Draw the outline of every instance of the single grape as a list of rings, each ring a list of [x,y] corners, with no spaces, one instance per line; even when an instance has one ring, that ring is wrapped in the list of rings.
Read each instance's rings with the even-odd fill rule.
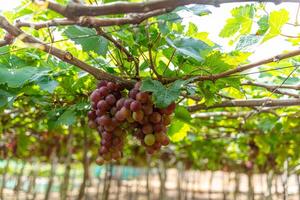
[[[124,107],[127,107],[125,108],[130,109],[130,106],[131,104],[134,100],[130,98],[128,99],[126,99],[124,103]]]
[[[153,112],[153,105],[149,104],[145,105],[144,105],[142,109],[143,109],[145,115],[151,115]]]
[[[155,150],[159,150],[161,147],[161,143],[157,141],[153,144],[153,149]]]
[[[160,142],[160,143],[164,140],[166,135],[162,132],[156,132],[155,135],[156,141]]]
[[[153,112],[150,116],[149,120],[153,123],[159,123],[161,120],[161,115],[157,112]]]
[[[98,90],[95,90],[95,92],[94,90],[90,96],[91,101],[96,103],[101,100],[102,97]]]
[[[144,134],[151,134],[153,132],[153,128],[151,124],[145,124],[144,126],[143,124],[142,130]]]
[[[139,90],[137,89],[132,89],[131,91],[130,89],[129,96],[130,98],[135,99],[137,94],[139,93]]]
[[[171,117],[169,115],[165,115],[164,114],[163,119],[162,121],[165,126],[169,125],[171,122]]]
[[[97,108],[101,111],[107,111],[110,107],[108,103],[104,100],[100,100],[97,105]]]
[[[124,106],[125,98],[122,98],[118,100],[116,104],[117,109],[119,110]]]
[[[140,122],[143,120],[144,116],[144,115],[143,111],[140,110],[136,112],[133,112],[132,117],[135,121]]]
[[[99,125],[104,126],[108,126],[112,124],[112,121],[110,117],[106,115],[104,115],[100,117],[97,121]]]
[[[115,104],[116,100],[115,96],[111,94],[107,96],[106,96],[105,100],[108,104],[112,106],[113,105]]]
[[[156,124],[154,126],[154,130],[155,132],[159,132],[163,131],[165,126],[161,123]]]
[[[173,103],[172,103],[166,108],[160,110],[160,111],[162,114],[171,115],[174,111],[176,107],[176,105],[174,101]]]
[[[106,86],[104,86],[98,89],[99,90],[99,94],[103,97],[107,96],[108,95],[110,91],[109,90]]]
[[[121,122],[125,120],[126,118],[126,117],[123,112],[122,114],[119,110],[115,115],[116,120],[120,121]]]
[[[107,81],[100,81],[97,86],[99,88],[105,86],[107,86]]]
[[[138,112],[137,111],[141,110],[142,106],[140,102],[136,101],[133,101],[130,105],[130,110],[134,112]]]
[[[124,107],[123,107],[119,110],[121,111],[117,111],[120,112],[125,118],[125,119],[129,117],[131,114],[130,110]]]
[[[152,146],[155,142],[155,136],[152,134],[147,134],[144,139],[145,144],[148,146]]]
[[[96,164],[100,166],[104,164],[105,162],[103,158],[102,157],[98,157],[96,160]]]
[[[165,146],[169,145],[170,141],[168,137],[167,138],[166,134],[161,142],[162,145]]]
[[[95,111],[89,111],[88,114],[88,119],[91,120],[95,120],[97,116]]]
[[[149,94],[145,92],[139,92],[136,96],[136,100],[142,103],[147,103],[149,99]]]
[[[108,82],[107,86],[109,90],[110,89],[112,91],[117,91],[119,87],[118,86],[118,85],[112,82]]]

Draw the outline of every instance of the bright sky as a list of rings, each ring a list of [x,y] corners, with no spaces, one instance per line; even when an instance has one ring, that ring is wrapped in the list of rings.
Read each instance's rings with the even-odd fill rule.
[[[218,37],[219,32],[224,25],[226,21],[230,16],[230,10],[235,7],[241,5],[241,3],[222,4],[221,7],[217,8],[210,6],[209,7],[212,13],[212,14],[195,19],[193,22],[199,26],[199,31],[205,31],[210,33],[209,38],[213,41],[223,46],[225,50],[229,50],[235,47],[233,47],[228,45],[228,39],[223,39]],[[281,53],[285,50],[294,50],[298,48],[290,45],[290,43],[286,42],[284,37],[279,37],[270,40],[265,43],[254,49],[255,52],[250,58],[251,61],[255,61],[275,55]],[[289,11],[290,15],[290,22],[294,23],[296,15],[298,4],[292,3],[283,3],[279,5],[275,5],[271,3],[267,3],[267,11],[278,10],[284,8]],[[0,11],[6,10],[10,10],[20,4],[21,0],[0,0]],[[300,33],[300,27],[294,27],[287,24],[283,29],[283,33],[287,35],[297,35],[297,33]]]

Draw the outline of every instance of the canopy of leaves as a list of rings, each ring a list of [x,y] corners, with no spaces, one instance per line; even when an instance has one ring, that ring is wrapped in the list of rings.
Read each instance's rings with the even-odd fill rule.
[[[225,48],[210,38],[209,31],[204,32],[194,23],[200,18],[212,14],[207,6],[199,5],[192,5],[180,7],[166,14],[150,18],[137,25],[127,25],[102,27],[102,31],[108,36],[119,43],[124,49],[118,48],[108,37],[97,34],[97,29],[76,25],[45,27],[37,30],[31,27],[22,27],[23,31],[53,46],[66,52],[94,67],[115,76],[131,80],[142,79],[142,90],[152,93],[153,100],[157,107],[163,108],[175,101],[177,106],[173,121],[168,131],[172,143],[168,149],[179,160],[189,160],[198,168],[220,169],[226,166],[235,170],[243,170],[247,161],[254,162],[256,170],[262,171],[275,166],[277,171],[281,171],[284,163],[288,158],[295,166],[300,160],[300,109],[299,105],[290,107],[280,106],[269,108],[263,103],[259,106],[237,107],[216,107],[227,101],[270,98],[280,100],[288,100],[300,97],[299,79],[300,81],[299,56],[257,66],[249,71],[238,72],[218,79],[196,79],[200,76],[207,77],[225,72],[250,63],[249,58],[253,53],[253,49],[284,35],[282,31],[292,17],[286,9],[265,10],[265,6],[258,4],[245,4],[231,10],[231,16],[219,31],[219,36],[227,41],[231,48]],[[11,144],[17,141],[18,152],[10,151],[9,156],[37,157],[43,160],[47,159],[47,147],[60,145],[61,157],[67,152],[64,144],[71,127],[74,135],[74,159],[79,159],[82,154],[82,139],[84,132],[88,132],[89,150],[96,157],[99,139],[96,133],[86,129],[86,114],[90,107],[89,95],[96,87],[98,81],[90,74],[47,53],[40,51],[35,45],[24,43],[18,37],[11,45],[0,47],[0,144]],[[11,22],[19,19],[37,23],[63,18],[60,14],[35,4],[30,0],[24,0],[18,8],[12,11],[1,11],[3,15]],[[294,45],[299,45],[299,36],[285,38]],[[134,152],[135,143],[129,140],[126,153]],[[203,108],[192,113],[189,108],[199,103]],[[101,18],[121,18],[126,15],[119,14],[112,16],[101,16]],[[0,28],[0,38],[4,38],[6,33]],[[57,3],[66,4],[64,0],[56,0]],[[106,0],[102,3],[109,3],[114,1]],[[271,89],[262,85],[272,85]],[[129,57],[124,48],[128,52],[134,59]],[[209,24],[203,27],[209,29]]]

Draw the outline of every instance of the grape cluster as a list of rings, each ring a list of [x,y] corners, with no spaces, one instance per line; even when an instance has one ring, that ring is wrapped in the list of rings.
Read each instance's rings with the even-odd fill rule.
[[[100,157],[96,160],[98,164],[102,164],[107,161],[118,160],[122,157],[122,152],[126,136],[128,132],[134,133],[134,136],[140,140],[142,145],[146,147],[146,151],[150,154],[152,154],[163,146],[169,145],[169,139],[166,133],[167,131],[167,127],[171,121],[171,116],[175,108],[175,103],[170,104],[167,108],[162,109],[156,108],[152,101],[151,94],[149,93],[140,91],[141,83],[139,82],[135,84],[134,88],[129,91],[127,98],[126,91],[119,85],[112,82],[101,81],[98,85],[97,89],[90,96],[92,106],[92,110],[88,112],[89,124],[88,122],[89,127],[97,130],[101,138],[101,145],[99,152]]]
[[[167,108],[161,109],[155,107],[152,101],[151,95],[149,93],[140,91],[141,82],[138,82],[133,89],[129,91],[129,98],[126,100],[131,102],[130,107],[131,111],[133,112],[132,117],[134,121],[135,125],[134,136],[140,140],[142,145],[146,147],[146,151],[150,154],[152,154],[163,146],[167,146],[170,142],[168,137],[166,133],[167,131],[167,127],[171,121],[171,116],[175,109],[176,104],[174,103],[170,104]]]

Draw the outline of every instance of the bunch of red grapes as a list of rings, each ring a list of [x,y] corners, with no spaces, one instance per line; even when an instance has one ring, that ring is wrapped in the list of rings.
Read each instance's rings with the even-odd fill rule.
[[[118,160],[121,158],[125,140],[127,133],[133,133],[135,137],[139,139],[142,145],[146,147],[146,151],[150,154],[152,154],[163,146],[167,146],[170,142],[166,133],[167,131],[167,127],[171,121],[171,116],[175,109],[175,103],[170,104],[167,108],[162,109],[156,108],[152,101],[151,94],[147,92],[140,91],[141,83],[139,82],[135,84],[134,88],[129,91],[127,96],[125,90],[118,84],[111,82],[101,81],[98,85],[97,89],[92,93],[90,97],[92,105],[92,109],[88,114],[90,128],[97,129],[101,139],[101,146],[99,150],[100,157],[96,160],[99,165],[113,160]]]

